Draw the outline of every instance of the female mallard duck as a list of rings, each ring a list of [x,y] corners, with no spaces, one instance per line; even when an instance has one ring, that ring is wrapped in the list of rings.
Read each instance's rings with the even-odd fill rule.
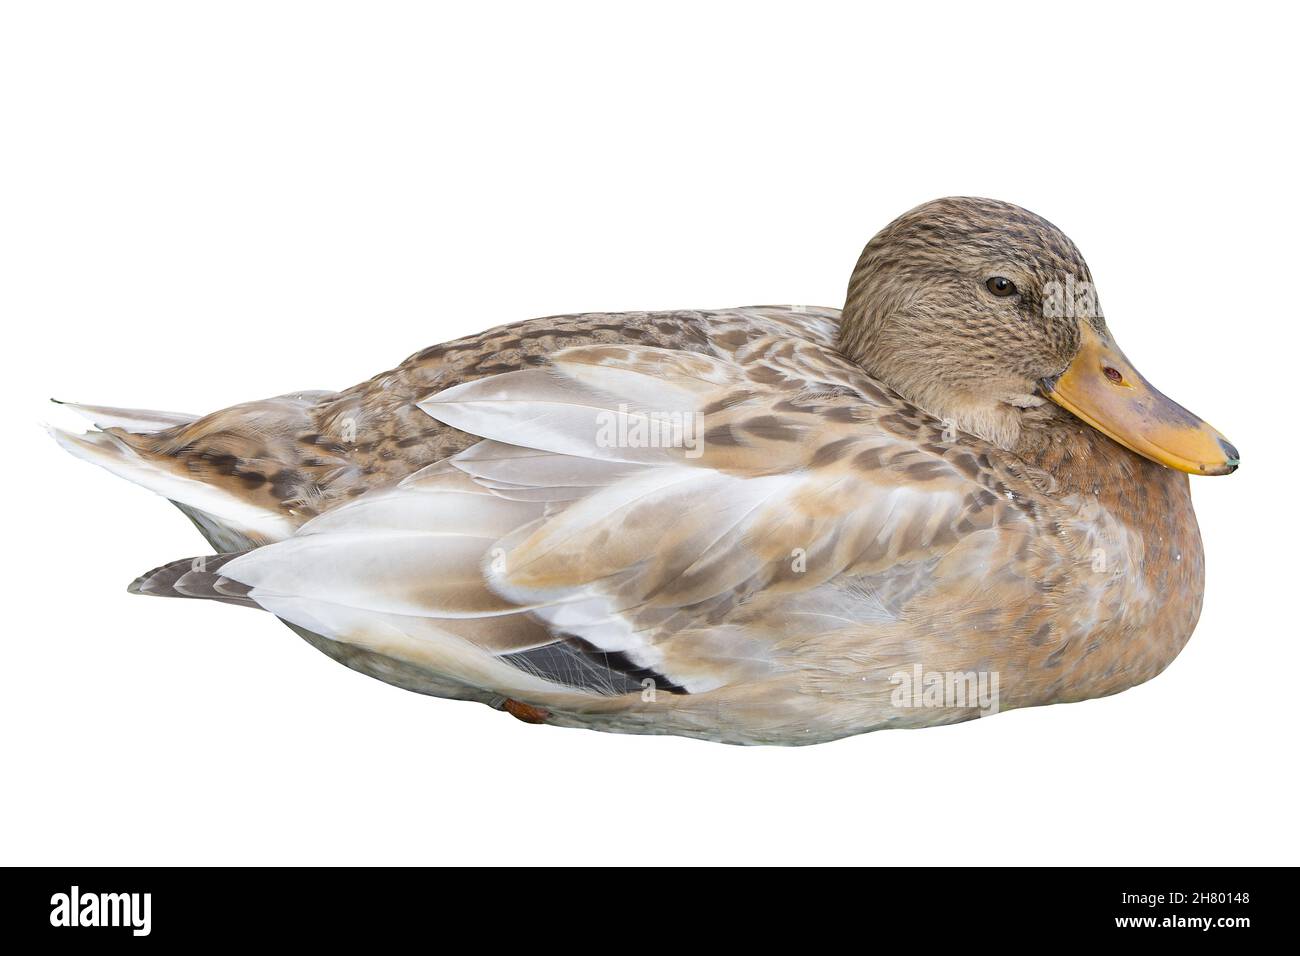
[[[1202,605],[1203,557],[1186,474],[1231,473],[1239,455],[1216,431],[1152,388],[1117,348],[1095,303],[1088,267],[1071,241],[1050,223],[1007,202],[949,197],[908,211],[869,242],[856,265],[843,310],[791,307],[564,316],[526,321],[421,351],[393,370],[343,392],[300,392],[197,416],[79,406],[103,431],[56,435],[67,449],[172,499],[221,554],[168,563],[130,585],[138,593],[217,600],[271,611],[317,648],[354,669],[415,692],[487,702],[528,721],[628,732],[679,734],[736,743],[808,744],[877,729],[953,723],[991,711],[1111,695],[1157,675],[1188,641]]]

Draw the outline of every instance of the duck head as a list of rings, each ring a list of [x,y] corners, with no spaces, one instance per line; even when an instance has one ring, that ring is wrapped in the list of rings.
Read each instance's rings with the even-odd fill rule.
[[[1209,475],[1229,474],[1238,466],[1238,451],[1217,431],[1151,386],[1119,349],[1107,328],[1086,262],[1070,239],[1048,221],[1010,203],[956,196],[929,202],[897,218],[866,245],[850,281],[837,344],[843,353],[912,402],[961,429],[1014,452],[1027,425],[1043,418],[1030,412],[1049,400],[1135,453],[1181,472]]]

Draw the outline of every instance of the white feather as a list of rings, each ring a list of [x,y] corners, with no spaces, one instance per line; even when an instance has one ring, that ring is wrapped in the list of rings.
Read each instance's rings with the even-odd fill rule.
[[[193,414],[152,410],[118,408],[66,402],[55,400],[55,403],[67,408],[90,420],[99,428],[117,427],[132,433],[150,433],[196,421],[199,416]]]

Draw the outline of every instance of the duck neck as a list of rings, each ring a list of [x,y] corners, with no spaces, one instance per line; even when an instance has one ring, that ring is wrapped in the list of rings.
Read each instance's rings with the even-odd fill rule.
[[[1119,506],[1135,483],[1176,481],[1181,475],[1135,454],[1054,404],[1048,403],[1038,407],[1023,410],[1018,440],[1011,451],[1024,462],[1052,475],[1058,494],[1082,493]]]

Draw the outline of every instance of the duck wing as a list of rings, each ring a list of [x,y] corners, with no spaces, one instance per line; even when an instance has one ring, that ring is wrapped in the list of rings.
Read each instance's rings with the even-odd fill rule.
[[[98,406],[68,406],[93,420],[101,430],[82,435],[51,429],[66,450],[171,499],[189,516],[219,552],[237,550],[283,539],[311,518],[353,498],[393,485],[418,470],[462,451],[478,438],[436,421],[417,406],[430,392],[497,374],[546,364],[557,351],[582,344],[621,343],[692,352],[724,353],[772,329],[829,343],[838,317],[836,310],[755,307],[711,312],[688,311],[550,316],[514,323],[422,350],[392,369],[342,392],[304,391],[236,405],[204,416]]]
[[[651,686],[672,694],[696,694],[766,678],[798,665],[801,643],[829,630],[887,626],[960,539],[1027,520],[1025,512],[997,492],[997,469],[967,442],[943,442],[942,424],[909,407],[822,344],[776,335],[753,338],[727,358],[649,347],[586,345],[559,351],[546,366],[510,371],[446,388],[418,404],[430,418],[477,440],[455,455],[312,519],[285,540],[222,559],[211,580],[163,570],[141,579],[136,590],[182,594],[252,603],[307,631],[379,653],[493,693],[573,707]]]

